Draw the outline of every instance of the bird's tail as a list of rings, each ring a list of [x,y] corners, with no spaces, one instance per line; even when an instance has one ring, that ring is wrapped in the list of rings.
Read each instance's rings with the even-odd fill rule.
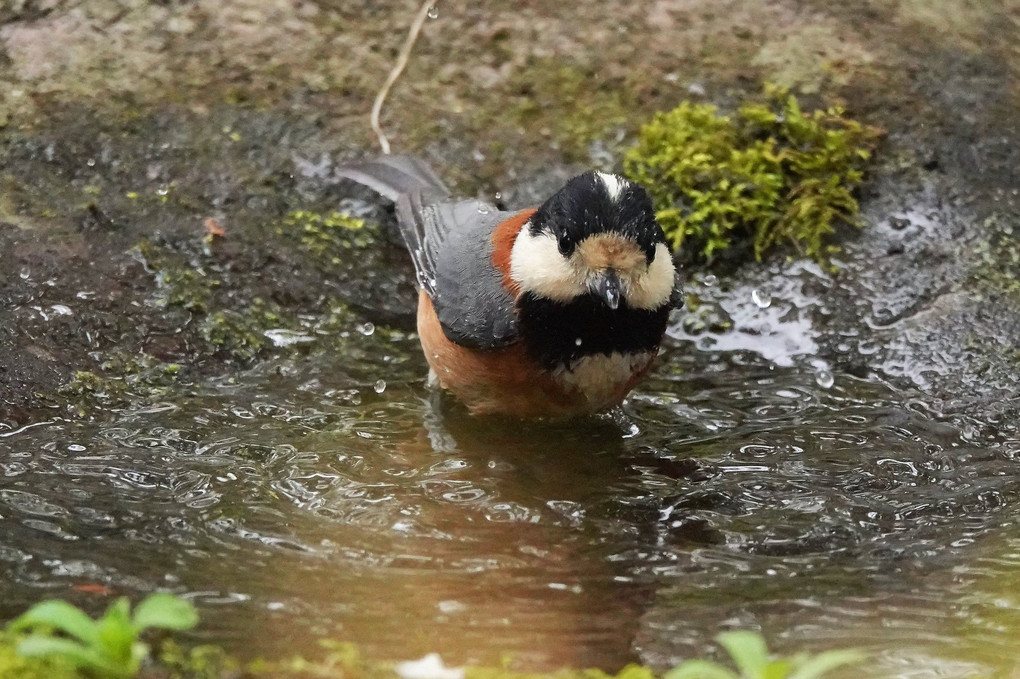
[[[425,214],[426,206],[440,204],[451,198],[451,192],[430,167],[421,159],[414,155],[385,155],[373,160],[340,166],[337,171],[340,176],[351,179],[372,189],[395,203],[397,220],[402,236],[414,263],[419,284],[431,296],[435,295],[435,262],[437,243],[443,239],[443,227],[445,223],[434,218],[427,220]]]
[[[403,154],[384,155],[372,160],[342,165],[337,170],[338,175],[351,179],[372,189],[387,198],[396,202],[400,197],[418,193],[427,194],[431,198],[440,200],[450,196],[451,192],[427,163],[417,156]]]

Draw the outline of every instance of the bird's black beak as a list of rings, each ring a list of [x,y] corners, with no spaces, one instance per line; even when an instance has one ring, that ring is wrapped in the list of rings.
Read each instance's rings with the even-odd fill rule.
[[[615,310],[619,307],[621,284],[618,275],[614,270],[610,269],[598,274],[595,278],[592,284],[592,291],[611,309]]]

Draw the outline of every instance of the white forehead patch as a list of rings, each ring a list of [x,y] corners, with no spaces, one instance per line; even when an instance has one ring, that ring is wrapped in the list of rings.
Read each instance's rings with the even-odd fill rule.
[[[614,174],[610,174],[599,171],[596,174],[602,182],[611,200],[617,202],[623,192],[629,184],[627,180]]]

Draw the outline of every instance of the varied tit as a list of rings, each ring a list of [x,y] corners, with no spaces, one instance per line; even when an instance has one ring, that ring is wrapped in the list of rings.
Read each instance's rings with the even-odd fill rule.
[[[457,200],[424,162],[412,156],[394,155],[341,168],[340,174],[370,187],[396,202],[398,224],[413,259],[419,285],[417,324],[432,383],[450,391],[475,414],[502,414],[519,417],[571,417],[599,412],[617,406],[649,370],[664,334],[670,310],[682,306],[683,294],[671,252],[645,189],[617,175],[593,171],[576,176],[538,208],[508,213],[479,200]]]

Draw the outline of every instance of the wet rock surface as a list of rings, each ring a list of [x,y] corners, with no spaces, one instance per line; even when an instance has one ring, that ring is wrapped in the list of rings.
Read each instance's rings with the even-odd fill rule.
[[[662,364],[615,425],[591,434],[526,433],[509,442],[471,425],[436,426],[417,379],[425,370],[412,335],[413,277],[384,202],[334,175],[337,162],[374,152],[365,117],[415,8],[406,2],[158,2],[98,0],[66,4],[39,0],[6,4],[0,12],[0,444],[4,456],[0,520],[17,524],[0,556],[8,571],[3,610],[87,578],[133,591],[171,585],[195,594],[221,638],[244,645],[250,620],[292,627],[268,644],[284,649],[306,635],[348,634],[393,653],[386,622],[435,608],[425,592],[435,585],[443,618],[412,644],[422,653],[463,632],[480,648],[513,621],[503,639],[536,663],[615,664],[635,655],[662,665],[706,648],[713,629],[760,624],[825,647],[847,635],[885,649],[889,676],[920,629],[929,643],[987,637],[1002,656],[996,604],[1014,539],[1001,529],[1016,519],[1016,395],[1020,376],[1020,84],[1016,2],[761,3],[686,1],[440,5],[383,117],[397,149],[421,153],[461,191],[521,207],[540,201],[579,168],[613,165],[647,114],[689,98],[733,108],[766,78],[792,87],[810,103],[844,102],[853,116],[887,129],[862,200],[865,228],[842,232],[834,270],[778,252],[763,263],[688,272],[690,306],[674,318]],[[505,570],[521,608],[507,613],[485,596],[502,590]],[[536,624],[563,648],[526,653]],[[884,619],[901,624],[901,638],[860,631]],[[246,550],[251,577],[238,581],[228,554]],[[555,619],[536,622],[535,603],[555,594]],[[977,650],[962,653],[961,667],[996,665]],[[923,616],[927,605],[945,616],[936,633]],[[458,627],[459,599],[479,624]],[[372,599],[393,584],[407,601]],[[337,577],[362,607],[335,593]],[[460,650],[463,659],[485,658],[486,650]],[[391,531],[410,536],[394,549]]]

